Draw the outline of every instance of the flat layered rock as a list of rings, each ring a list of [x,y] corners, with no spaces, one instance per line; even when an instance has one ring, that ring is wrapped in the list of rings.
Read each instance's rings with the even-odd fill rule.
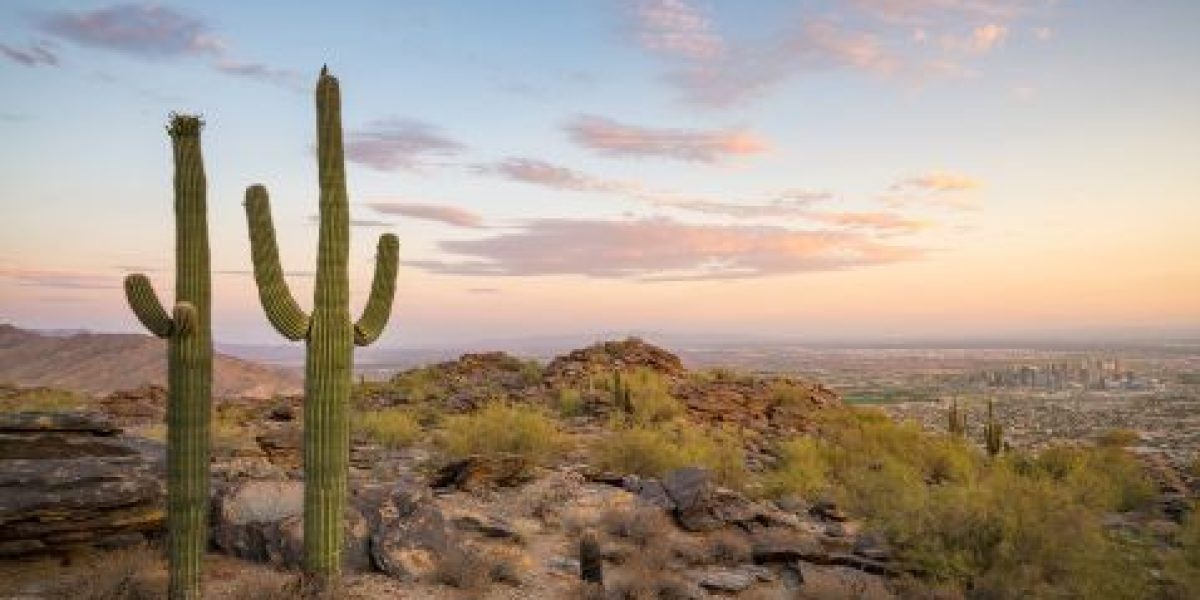
[[[14,413],[0,416],[0,556],[63,551],[74,547],[93,545],[110,546],[137,541],[162,531],[165,514],[165,451],[161,443],[119,435],[120,430],[104,417],[93,413]]]

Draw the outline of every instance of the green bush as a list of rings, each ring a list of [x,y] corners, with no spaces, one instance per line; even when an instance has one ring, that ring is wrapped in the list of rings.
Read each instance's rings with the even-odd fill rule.
[[[1116,428],[1107,431],[1096,437],[1096,444],[1100,446],[1122,448],[1134,445],[1140,441],[1140,435],[1135,431],[1130,429],[1120,428]]]
[[[0,384],[0,412],[36,411],[49,412],[56,412],[78,410],[86,407],[86,397],[70,391],[46,388],[21,388]]]
[[[1145,549],[1106,533],[1101,518],[1108,512],[1146,506],[1154,494],[1135,459],[1118,448],[1051,448],[1036,456],[1013,453],[993,462],[986,461],[978,449],[958,439],[926,434],[912,424],[896,424],[876,413],[847,408],[818,417],[819,437],[798,438],[782,445],[780,466],[766,477],[764,489],[773,494],[794,493],[808,498],[831,497],[889,539],[902,560],[935,581],[953,583],[969,590],[968,597],[992,599],[1041,598],[1152,598],[1155,593]]]
[[[410,410],[399,408],[391,408],[374,411],[366,411],[355,413],[352,422],[354,430],[364,435],[369,439],[383,446],[395,449],[409,446],[418,441],[422,433],[421,425],[416,414]]]
[[[592,463],[601,469],[624,474],[635,474],[650,477],[659,477],[671,470],[687,466],[700,466],[712,470],[718,481],[731,486],[740,486],[748,479],[744,453],[741,442],[733,433],[719,429],[706,429],[682,421],[668,424],[622,426],[594,443],[591,449]]]
[[[556,408],[559,414],[564,417],[575,417],[585,414],[585,404],[581,392],[573,388],[562,388],[558,391],[557,404]]]
[[[622,375],[622,384],[630,390],[630,405],[628,413],[618,415],[623,424],[646,425],[666,422],[676,418],[683,414],[683,407],[670,393],[670,382],[656,371],[644,368],[639,368]]]
[[[503,453],[521,455],[535,462],[541,462],[550,457],[562,445],[562,436],[554,420],[539,408],[526,405],[509,405],[497,402],[493,402],[472,413],[447,416],[444,421],[444,430],[439,439],[440,444],[447,453],[454,457],[463,457],[473,454],[498,454]]]

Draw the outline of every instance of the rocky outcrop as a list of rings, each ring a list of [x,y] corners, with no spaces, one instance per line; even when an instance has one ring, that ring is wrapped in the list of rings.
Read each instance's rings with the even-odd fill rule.
[[[12,413],[0,415],[0,556],[63,551],[73,547],[118,545],[144,540],[147,534],[158,534],[163,527],[165,487],[165,454],[161,443],[122,436],[120,428],[104,416],[96,413]]]
[[[585,380],[595,374],[606,374],[619,370],[623,371],[639,368],[645,368],[667,376],[680,376],[684,374],[684,367],[677,356],[659,347],[647,343],[638,338],[631,337],[621,341],[608,341],[572,351],[565,355],[557,357],[550,362],[545,369],[546,377],[551,380],[574,382]]]
[[[529,480],[532,476],[533,465],[529,459],[519,455],[502,454],[494,456],[486,455],[474,455],[449,463],[438,470],[433,476],[432,487],[442,489],[454,489],[466,491],[477,491],[494,487],[510,487]]]

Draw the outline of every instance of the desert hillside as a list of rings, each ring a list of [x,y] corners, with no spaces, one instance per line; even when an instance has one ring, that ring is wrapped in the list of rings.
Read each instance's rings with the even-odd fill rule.
[[[166,376],[165,342],[148,335],[83,333],[63,336],[46,335],[0,323],[0,381],[25,386],[44,386],[95,394],[139,387],[146,384],[164,384]],[[265,366],[219,354],[214,359],[214,393],[220,396],[242,396],[265,397],[281,393],[294,393],[302,389],[299,374],[287,370]]]

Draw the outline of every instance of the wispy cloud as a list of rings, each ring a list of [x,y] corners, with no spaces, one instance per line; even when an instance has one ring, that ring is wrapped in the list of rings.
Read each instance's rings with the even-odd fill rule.
[[[930,228],[935,225],[932,221],[923,219],[916,219],[893,213],[875,212],[810,212],[805,216],[810,220],[824,223],[830,225],[869,230],[887,234],[907,234],[916,233]]]
[[[259,81],[293,89],[298,91],[304,89],[304,82],[300,74],[295,71],[287,69],[274,68],[262,63],[248,62],[223,57],[216,60],[213,64],[213,68],[220,72],[230,75]]]
[[[39,41],[30,44],[25,48],[20,48],[0,43],[0,55],[19,64],[30,67],[47,66],[59,66],[59,59],[46,42]]]
[[[144,58],[164,58],[185,55],[219,55],[224,52],[223,43],[213,36],[201,20],[168,7],[155,4],[121,4],[89,11],[51,13],[41,18],[40,27],[47,33],[61,37],[82,45],[116,51]]]
[[[944,49],[951,52],[961,52],[977,54],[985,53],[1002,44],[1007,37],[1009,32],[1008,27],[999,24],[992,23],[976,27],[967,35],[963,37],[947,34],[943,36],[941,42]]]
[[[483,228],[483,221],[480,216],[467,210],[452,206],[403,202],[374,202],[366,204],[379,213],[433,221],[454,226],[468,228]]]
[[[418,121],[402,119],[387,119],[370,123],[365,127],[351,132],[346,136],[345,151],[348,160],[382,171],[393,171],[401,169],[414,170],[425,164],[428,156],[448,156],[459,154],[466,146],[445,136],[432,126]]]
[[[684,210],[699,213],[744,218],[780,218],[801,217],[807,214],[814,203],[833,199],[831,192],[796,189],[784,190],[761,200],[746,202],[733,202],[693,197],[666,190],[655,190],[637,182],[604,178],[538,159],[519,157],[511,157],[491,165],[476,165],[471,169],[477,173],[498,175],[512,180],[557,190],[615,194],[630,200],[660,208]]]
[[[77,271],[55,270],[27,269],[0,267],[0,277],[11,280],[22,286],[63,289],[104,289],[117,288],[121,286],[120,276]]]
[[[914,190],[934,192],[944,192],[967,191],[979,188],[981,184],[978,180],[964,175],[943,171],[932,171],[927,173],[903,179],[895,183],[889,188],[893,191],[899,191]]]
[[[207,59],[214,70],[228,75],[260,81],[296,90],[300,88],[301,75],[295,71],[237,58],[231,54],[228,43],[218,35],[201,19],[186,12],[155,3],[119,4],[86,11],[59,11],[44,13],[37,20],[37,26],[43,33],[87,47],[107,50],[146,60],[162,60],[188,58]]]
[[[649,49],[692,59],[714,59],[723,56],[726,51],[725,40],[714,30],[710,17],[684,0],[639,0],[633,7],[640,25],[637,34],[640,42]]]
[[[492,294],[499,293],[501,290],[498,288],[484,287],[477,287],[475,288],[467,288],[466,291],[473,294]]]
[[[881,199],[884,204],[893,208],[898,208],[913,204],[931,204],[961,210],[970,210],[978,208],[977,202],[966,194],[982,187],[982,182],[968,176],[942,171],[933,171],[903,179],[891,185]]]
[[[745,155],[765,152],[769,145],[760,137],[749,132],[737,130],[696,130],[646,127],[624,124],[608,118],[597,116],[583,115],[570,120],[565,126],[568,135],[575,142],[585,147],[611,155],[642,156],[656,156],[696,162],[715,163],[732,156]]]
[[[855,0],[845,3],[798,3],[776,28],[755,39],[731,39],[723,36],[712,14],[687,0],[635,0],[630,11],[635,40],[644,48],[668,60],[670,67],[664,79],[678,88],[688,103],[717,108],[738,104],[758,96],[792,78],[808,73],[841,69],[917,84],[932,78],[965,78],[976,74],[964,61],[998,46],[1008,37],[1011,23],[1042,7],[1053,5],[1054,0]],[[926,44],[931,39],[940,40],[941,44]]]
[[[636,192],[641,187],[634,183],[596,177],[579,171],[538,159],[523,157],[510,157],[492,165],[475,165],[471,170],[477,173],[496,174],[513,180],[560,190],[626,193]]]
[[[506,276],[570,275],[650,281],[658,280],[747,278],[878,265],[919,258],[923,252],[914,248],[884,244],[856,232],[828,230],[798,230],[769,226],[725,226],[688,224],[663,218],[621,221],[562,219],[543,219],[527,222],[520,230],[483,239],[443,241],[439,244],[443,251],[473,258],[468,261],[419,261],[407,263],[437,273],[463,275]]]

